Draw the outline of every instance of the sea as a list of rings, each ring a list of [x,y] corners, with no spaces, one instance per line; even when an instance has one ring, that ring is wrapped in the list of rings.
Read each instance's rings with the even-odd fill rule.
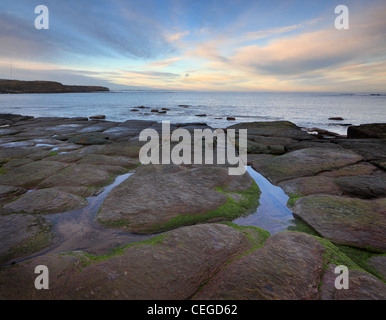
[[[233,124],[243,122],[288,120],[304,128],[318,128],[345,135],[349,125],[386,122],[386,94],[372,93],[308,93],[293,92],[289,93],[279,92],[216,92],[135,90],[133,91],[118,91],[87,93],[39,94],[0,94],[0,113],[9,113],[40,117],[87,117],[97,115],[105,115],[107,120],[121,122],[132,119],[163,121],[167,120],[172,123],[191,122],[197,122],[206,123],[215,128],[225,128]],[[160,110],[163,108],[170,109],[162,114],[151,112],[152,108]],[[333,117],[340,117],[344,120],[328,120]],[[230,121],[226,118],[233,117],[237,120]],[[136,111],[131,110],[144,106]]]

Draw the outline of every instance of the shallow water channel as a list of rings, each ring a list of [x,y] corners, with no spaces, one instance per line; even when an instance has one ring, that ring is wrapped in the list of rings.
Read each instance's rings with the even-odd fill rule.
[[[112,184],[104,188],[103,192],[96,196],[87,198],[89,204],[85,207],[78,210],[55,214],[48,215],[44,218],[53,225],[52,230],[55,236],[53,245],[41,251],[19,259],[15,259],[13,263],[24,261],[37,256],[75,251],[84,251],[91,254],[100,255],[107,254],[111,249],[132,243],[146,240],[157,235],[143,235],[130,233],[115,229],[103,227],[96,222],[96,215],[110,191],[134,174],[135,173],[131,172],[118,176]],[[273,185],[265,178],[250,167],[247,167],[247,171],[259,186],[261,193],[259,206],[254,213],[239,218],[233,221],[235,224],[246,226],[254,226],[262,228],[268,231],[272,234],[286,230],[288,226],[292,225],[293,217],[292,213],[286,206],[288,197],[281,188]]]
[[[254,226],[259,227],[268,231],[273,235],[274,234],[286,230],[289,226],[293,225],[294,218],[292,213],[286,205],[289,198],[281,188],[273,185],[265,178],[248,165],[247,170],[259,187],[261,192],[259,202],[259,206],[254,213],[244,217],[241,217],[233,221],[235,224],[246,226]]]
[[[114,248],[132,243],[147,240],[155,235],[144,235],[134,234],[115,229],[103,227],[95,221],[95,217],[109,192],[128,178],[135,173],[127,173],[117,177],[112,184],[104,188],[103,192],[96,196],[86,198],[89,204],[85,207],[78,210],[48,215],[45,216],[46,220],[53,225],[52,230],[55,236],[53,245],[41,251],[20,259],[13,259],[14,263],[28,260],[37,256],[75,251],[84,251],[91,254],[100,255],[107,254]]]

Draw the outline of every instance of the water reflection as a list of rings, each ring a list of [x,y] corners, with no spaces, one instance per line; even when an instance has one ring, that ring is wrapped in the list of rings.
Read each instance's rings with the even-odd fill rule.
[[[259,227],[268,231],[272,234],[287,230],[288,227],[291,226],[294,218],[291,212],[286,205],[289,198],[281,188],[273,185],[265,178],[248,165],[247,171],[255,181],[261,190],[260,204],[255,213],[234,220],[233,222],[239,225],[248,226],[254,226]]]

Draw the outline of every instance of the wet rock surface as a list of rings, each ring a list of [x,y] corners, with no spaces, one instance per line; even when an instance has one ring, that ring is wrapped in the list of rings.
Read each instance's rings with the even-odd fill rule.
[[[377,124],[365,124],[358,126],[350,126],[348,129],[348,133],[347,137],[350,139],[377,138],[382,139],[386,139],[386,124],[384,123],[379,123]]]
[[[16,215],[0,215],[0,240],[1,244],[0,249],[0,265],[13,259],[28,255],[49,246],[52,240],[53,236],[50,230],[51,226],[42,216],[38,215],[38,216],[22,214],[18,214]],[[3,286],[1,290],[6,290]]]
[[[296,201],[296,205],[294,209],[294,214],[302,219],[324,237],[334,242],[364,248],[374,248],[382,251],[386,251],[386,234],[385,230],[386,220],[386,198],[371,200],[364,200],[355,198],[351,198],[323,195],[314,195],[301,198]]]
[[[271,182],[283,188],[290,198],[289,202],[296,218],[296,224],[291,230],[308,232],[319,237],[300,232],[283,232],[270,236],[262,229],[215,223],[248,213],[248,208],[257,204],[260,193],[250,176],[229,176],[226,165],[139,165],[138,154],[144,143],[137,140],[142,129],[151,128],[161,134],[162,124],[151,121],[130,120],[122,123],[100,119],[45,117],[36,118],[18,115],[0,115],[0,145],[0,265],[18,262],[15,266],[0,267],[0,299],[317,299],[385,299],[385,237],[386,215],[385,172],[386,150],[383,125],[366,125],[350,130],[349,139],[318,130],[316,134],[311,134],[287,121],[262,122],[235,124],[227,129],[248,129],[248,163]],[[350,290],[335,290],[334,266],[345,263],[350,269]],[[34,267],[41,264],[48,265],[50,272],[50,290],[36,290]],[[183,128],[191,132],[196,129],[211,129],[204,122],[171,124],[171,130]],[[159,236],[137,235],[129,232],[151,233],[168,230]],[[112,185],[114,178],[132,175]],[[67,238],[62,242],[64,231]]]
[[[281,156],[266,161],[252,162],[252,167],[259,172],[275,183],[282,181],[300,177],[316,175],[321,172],[339,168],[361,161],[363,158],[351,151],[338,149],[316,148],[308,148],[291,152]]]
[[[180,218],[182,222],[185,218],[197,216],[198,220],[202,218],[209,220],[214,219],[227,220],[226,212],[213,216],[210,213],[227,204],[229,194],[246,191],[252,187],[253,181],[248,175],[236,176],[230,176],[226,168],[214,166],[204,166],[196,168],[190,168],[174,165],[147,165],[138,169],[135,174],[112,191],[107,197],[98,215],[98,221],[104,225],[123,227],[127,230],[138,233],[146,233],[165,230],[172,227],[167,224]],[[192,224],[195,220],[186,219],[187,224]],[[215,189],[223,187],[223,192]],[[239,216],[244,212],[240,209]],[[258,198],[258,194],[254,196]]]
[[[319,299],[318,287],[323,271],[323,261],[324,247],[315,239],[305,234],[297,233],[280,233],[268,239],[262,249],[258,249],[230,264],[217,274],[194,298],[203,299],[248,300],[283,299],[287,300],[300,299]]]
[[[152,243],[141,243],[133,245],[107,259],[93,260],[81,253],[77,253],[66,255],[55,255],[39,257],[22,264],[17,268],[0,270],[1,287],[0,294],[0,299],[69,299],[160,299],[186,299],[193,295],[204,283],[229,261],[249,248],[252,244],[244,234],[224,225],[208,224],[181,228],[166,234]],[[34,266],[41,264],[48,266],[50,270],[51,284],[50,290],[36,290],[33,286],[35,276],[33,272]],[[4,287],[10,288],[5,292]]]
[[[87,200],[73,194],[61,191],[55,188],[49,188],[45,189],[41,189],[28,193],[5,205],[0,208],[0,214],[24,213],[35,214],[47,214],[64,212],[78,209],[87,205]]]
[[[368,175],[358,175],[356,176],[342,177],[335,179],[335,182],[343,192],[343,193],[347,195],[354,196],[362,198],[373,198],[382,196],[386,196],[386,181],[380,177]]]

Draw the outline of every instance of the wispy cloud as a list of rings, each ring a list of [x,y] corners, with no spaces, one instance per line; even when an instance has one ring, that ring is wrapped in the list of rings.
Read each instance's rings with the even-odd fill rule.
[[[34,6],[40,4],[38,0],[19,0],[8,4],[0,14],[0,77],[7,77],[12,59],[15,73],[19,78],[63,79],[67,83],[94,83],[131,86],[169,89],[178,88],[197,90],[365,90],[384,90],[386,67],[386,6],[384,2],[376,0],[350,2],[350,30],[338,30],[334,28],[334,0],[310,4],[305,0],[269,2],[259,1],[222,1],[220,6],[218,1],[158,0],[128,1],[121,0],[101,1],[62,1],[46,0],[45,4],[50,8],[50,30],[40,31],[33,28]]]

